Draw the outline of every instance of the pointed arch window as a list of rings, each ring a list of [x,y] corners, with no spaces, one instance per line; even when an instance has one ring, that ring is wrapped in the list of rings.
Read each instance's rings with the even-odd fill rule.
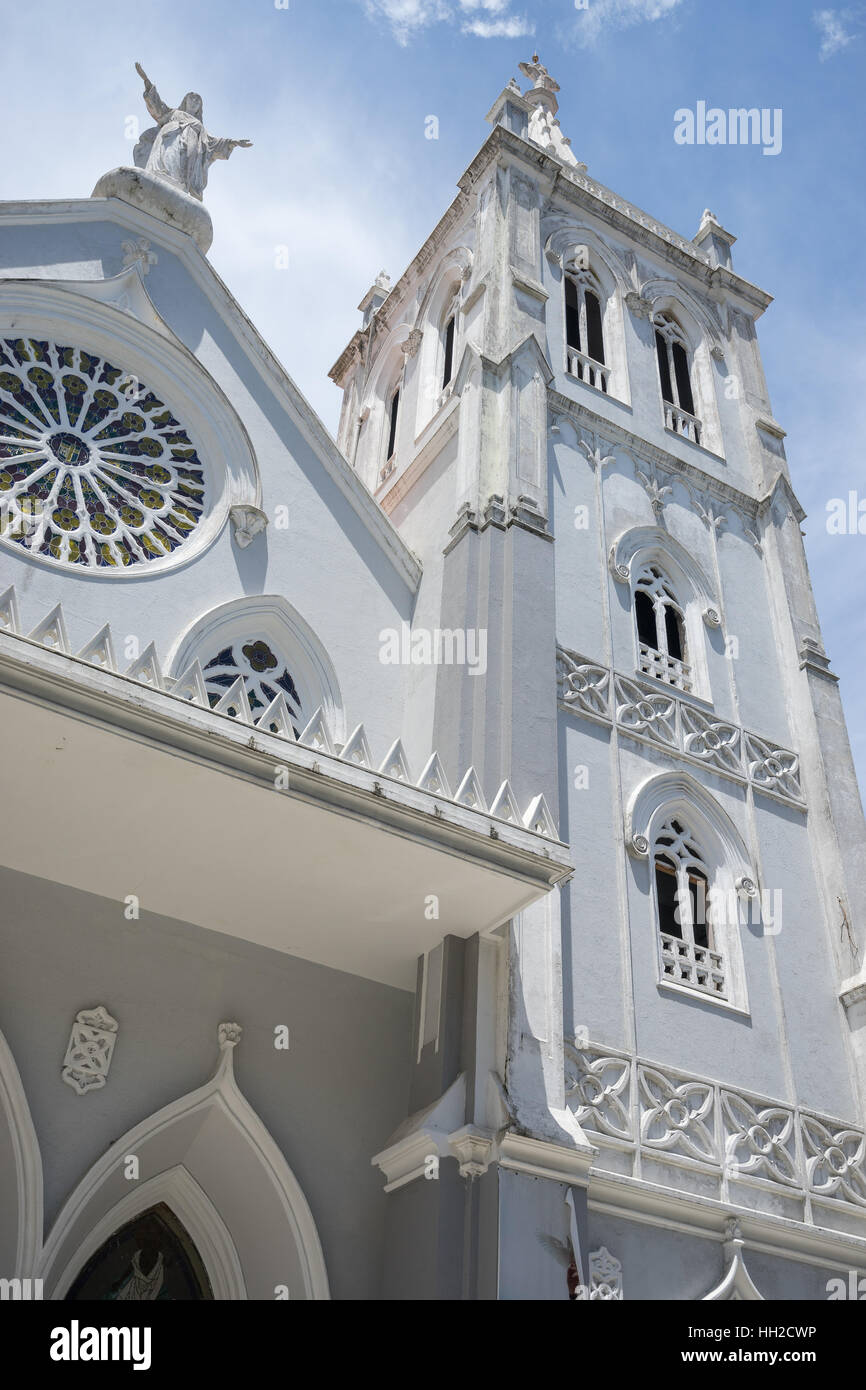
[[[606,364],[603,331],[602,301],[597,283],[588,269],[577,268],[565,276],[566,368],[569,374],[605,393],[608,392],[609,368]]]
[[[720,998],[727,998],[726,970],[722,951],[717,949],[708,909],[709,877],[705,856],[697,838],[686,825],[685,820],[672,816],[662,824],[655,838],[653,856],[656,917],[659,937],[660,977],[663,982],[685,985]]]
[[[657,314],[654,319],[656,349],[666,428],[683,435],[699,445],[701,441],[701,423],[696,414],[690,374],[689,353],[684,335],[675,320],[667,314]]]
[[[397,429],[400,401],[400,389],[399,384],[391,395],[389,407],[389,422],[388,439],[386,455],[386,463],[391,461],[394,455],[396,447]]]
[[[648,565],[639,573],[634,592],[634,610],[638,651],[638,668],[642,673],[665,681],[687,692],[693,689],[692,671],[688,659],[685,623],[683,613],[669,582],[661,569],[654,565]]]
[[[443,391],[448,388],[452,381],[454,362],[454,353],[456,322],[456,314],[452,311],[445,324],[444,335],[444,353],[442,387]]]
[[[123,1226],[106,1240],[87,1263],[66,1295],[66,1301],[210,1301],[214,1296],[206,1271],[196,1248],[185,1228],[166,1204],[159,1203]]]
[[[241,639],[223,647],[203,665],[203,673],[209,701],[213,709],[240,678],[243,683],[254,720],[260,723],[274,701],[282,694],[297,739],[307,720],[303,716],[301,700],[296,684],[285,662],[273,651],[273,645],[262,636],[251,635],[246,641]],[[269,716],[263,727],[271,721]]]

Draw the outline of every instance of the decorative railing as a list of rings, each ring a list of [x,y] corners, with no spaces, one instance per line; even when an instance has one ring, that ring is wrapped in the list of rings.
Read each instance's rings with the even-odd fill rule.
[[[662,975],[676,984],[684,984],[703,991],[714,997],[725,998],[727,994],[723,958],[719,953],[664,933],[660,931],[662,970]]]
[[[559,646],[557,656],[560,707],[570,713],[616,726],[631,737],[661,747],[694,764],[707,766],[768,796],[804,808],[797,754],[721,718],[713,712],[633,678],[626,677]]]
[[[604,1168],[603,1149],[628,1150],[645,1158],[670,1159],[672,1174],[678,1166],[691,1166],[717,1173],[726,1191],[732,1182],[769,1183],[793,1195],[837,1207],[844,1203],[866,1218],[866,1134],[862,1128],[792,1104],[760,1096],[593,1042],[579,1034],[574,1043],[566,1043],[566,1101],[582,1128],[601,1151],[597,1166]]]
[[[669,430],[687,438],[696,444],[700,444],[701,421],[692,414],[665,400],[664,407],[665,426]]]
[[[639,646],[639,669],[643,674],[653,676],[688,692],[692,690],[691,670],[688,664],[642,643]]]
[[[604,393],[608,393],[608,382],[611,369],[606,365],[570,346],[567,351],[567,367],[568,373]]]

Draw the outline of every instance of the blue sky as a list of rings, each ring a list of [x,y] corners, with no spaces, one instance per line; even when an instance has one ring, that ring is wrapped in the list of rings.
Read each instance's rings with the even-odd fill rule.
[[[136,7],[50,1],[4,15],[4,148],[0,198],[87,197],[100,173],[132,158],[126,118],[147,121],[133,64],[136,58],[171,101],[193,88],[202,94],[211,131],[255,142],[212,170],[206,198],[216,229],[211,261],[331,429],[335,429],[340,396],[325,374],[360,321],[355,306],[382,267],[396,280],[456,193],[456,182],[489,131],[482,118],[506,82],[536,47],[560,85],[560,123],[592,175],[688,237],[708,206],[736,237],[734,268],[777,298],[759,324],[759,338],[775,416],[785,428],[793,484],[807,512],[807,550],[827,649],[839,676],[862,787],[866,785],[864,535],[829,535],[826,503],[854,491],[866,501],[866,313],[862,251],[866,238],[864,80],[866,76],[866,3],[837,7],[792,0],[591,0],[579,11],[572,0],[306,0],[198,3],[140,0]],[[674,112],[702,100],[719,107],[782,108],[782,153],[767,158],[757,146],[681,146],[673,140]],[[439,117],[439,140],[424,139],[425,118]],[[288,247],[288,269],[277,269],[276,247]]]

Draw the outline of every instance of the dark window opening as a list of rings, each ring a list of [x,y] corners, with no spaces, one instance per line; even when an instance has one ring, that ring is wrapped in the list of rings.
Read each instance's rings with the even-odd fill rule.
[[[651,598],[645,591],[638,589],[635,593],[635,612],[639,641],[645,645],[658,650],[658,639],[654,606]]]
[[[709,931],[707,920],[707,890],[708,884],[706,876],[698,870],[690,870],[688,878],[694,945],[701,947],[710,948]]]
[[[678,888],[677,873],[672,863],[664,857],[657,857],[655,863],[655,871],[659,927],[660,931],[675,938],[682,939],[682,926],[678,918],[678,904],[677,900]]]
[[[678,611],[670,604],[664,606],[665,629],[668,655],[679,661],[684,661],[684,646],[681,620]]]
[[[601,310],[598,298],[592,291],[585,291],[585,298],[588,347],[587,352],[590,357],[603,364],[605,360],[603,343]]]
[[[666,342],[661,333],[656,331],[655,337],[663,400],[674,405],[673,390],[669,367]]]
[[[582,351],[580,336],[580,318],[577,285],[571,280],[566,278],[565,287],[566,315],[566,336],[567,346],[579,352]]]
[[[455,319],[453,315],[448,321],[445,332],[444,359],[443,382],[443,389],[448,386],[452,378],[455,329]]]
[[[391,400],[390,413],[390,422],[389,439],[386,459],[390,460],[393,455],[395,450],[400,393],[399,388],[394,393]]]
[[[690,382],[687,353],[681,343],[673,342],[672,347],[672,355],[680,408],[694,416],[694,404]]]

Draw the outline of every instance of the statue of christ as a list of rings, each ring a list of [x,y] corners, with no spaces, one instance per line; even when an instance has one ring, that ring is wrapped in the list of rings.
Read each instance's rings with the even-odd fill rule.
[[[209,167],[216,159],[228,159],[236,147],[251,147],[251,140],[219,139],[209,134],[204,125],[202,99],[196,92],[187,93],[179,107],[173,108],[164,102],[139,63],[135,63],[136,69],[145,84],[144,99],[149,112],[158,124],[144,132],[135,146],[133,158],[136,166],[176,185],[200,201],[207,181]]]

